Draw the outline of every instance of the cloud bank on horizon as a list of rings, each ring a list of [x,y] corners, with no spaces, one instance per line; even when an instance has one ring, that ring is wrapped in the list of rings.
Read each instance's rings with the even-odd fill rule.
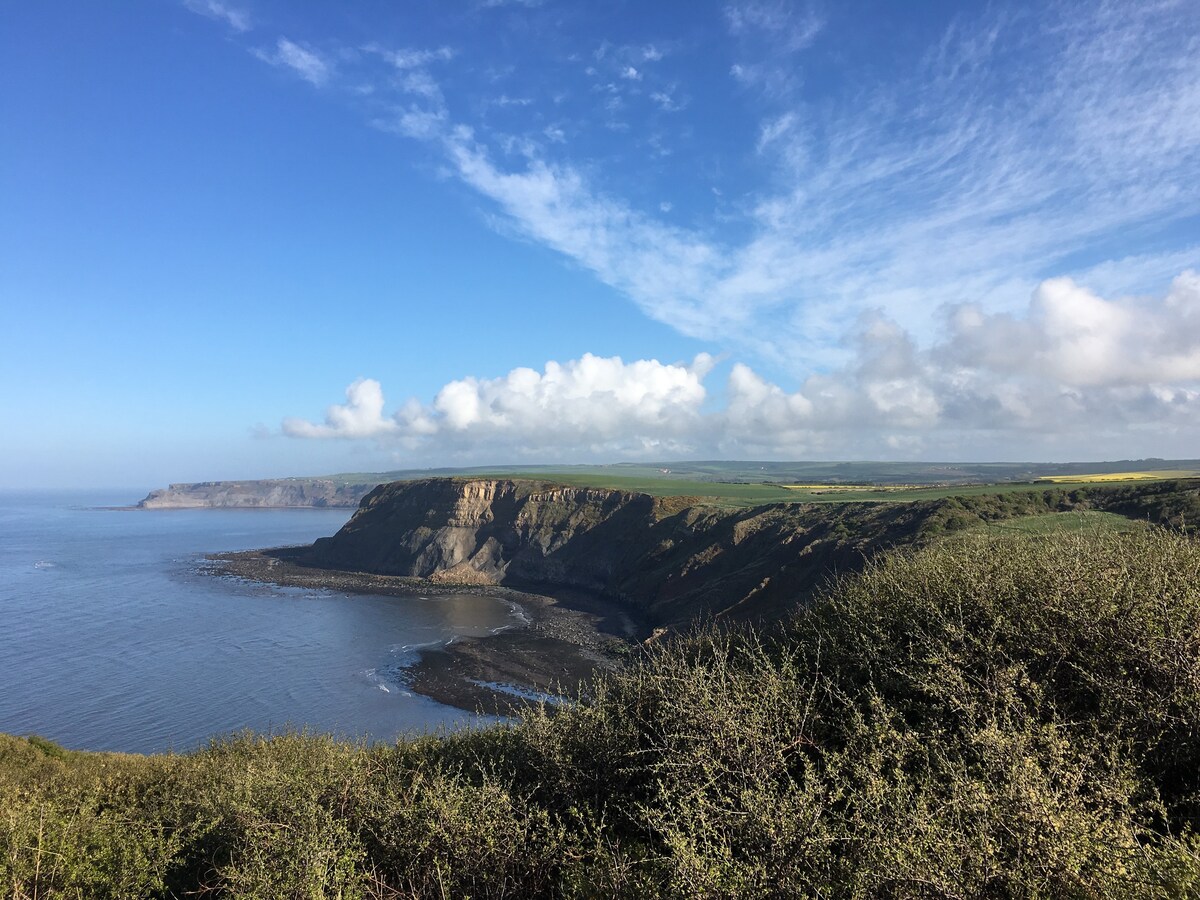
[[[862,317],[857,332],[854,363],[835,373],[811,376],[792,393],[737,362],[728,374],[723,405],[713,407],[705,381],[715,365],[706,353],[687,364],[588,356],[562,363],[550,361],[541,372],[521,367],[499,378],[464,378],[445,385],[428,405],[412,400],[388,416],[380,383],[362,378],[346,388],[347,403],[330,407],[323,424],[287,418],[282,430],[295,438],[373,438],[395,442],[410,453],[434,451],[440,457],[463,457],[480,446],[507,456],[543,458],[569,448],[590,458],[709,456],[747,457],[837,455],[868,450],[877,454],[924,453],[932,433],[959,452],[985,453],[1000,435],[1077,435],[1102,444],[1131,429],[1189,430],[1200,417],[1200,389],[1183,386],[1200,382],[1200,275],[1190,271],[1176,278],[1165,298],[1105,300],[1064,277],[1043,282],[1024,315],[989,314],[973,303],[946,309],[944,336],[924,350],[897,323],[877,314]]]
[[[1115,456],[1156,441],[1178,448],[1200,439],[1200,63],[1200,23],[1188,3],[1008,5],[869,28],[830,7],[751,0],[694,7],[687,17],[657,19],[636,37],[596,34],[587,16],[553,3],[483,3],[425,45],[354,41],[331,34],[272,35],[233,4],[187,0],[188,9],[223,23],[262,61],[361,111],[363,122],[425,149],[438,177],[469,192],[498,231],[550,249],[636,305],[643,314],[711,347],[687,364],[584,356],[450,381],[431,400],[409,399],[389,413],[379,382],[360,378],[320,423],[289,417],[281,430],[292,437],[380,440],[403,458],[521,454],[532,458],[845,455],[1030,456],[1093,448]]]

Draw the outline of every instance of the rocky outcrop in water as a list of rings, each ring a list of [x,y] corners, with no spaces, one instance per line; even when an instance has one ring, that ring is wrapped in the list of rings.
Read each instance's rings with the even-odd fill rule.
[[[277,508],[281,507],[352,508],[378,483],[349,483],[323,479],[280,479],[276,480],[220,481],[170,485],[167,489],[154,490],[136,505],[141,509],[214,508]]]

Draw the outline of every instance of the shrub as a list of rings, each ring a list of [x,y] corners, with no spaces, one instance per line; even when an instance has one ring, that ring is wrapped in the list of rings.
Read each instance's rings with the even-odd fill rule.
[[[1200,545],[1178,534],[1145,528],[1139,532],[1000,537],[975,534],[880,558],[774,631],[708,629],[651,649],[568,708],[530,707],[516,724],[385,747],[356,745],[308,734],[233,737],[192,755],[143,758],[71,753],[42,741],[0,738],[0,878],[13,897],[796,897],[1200,897]]]

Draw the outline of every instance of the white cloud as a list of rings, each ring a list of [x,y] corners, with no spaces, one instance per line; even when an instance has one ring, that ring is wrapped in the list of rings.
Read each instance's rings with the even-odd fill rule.
[[[815,112],[792,98],[763,118],[758,144],[778,186],[751,198],[750,238],[729,242],[718,228],[684,231],[666,227],[640,213],[569,163],[532,161],[528,170],[506,170],[489,158],[481,133],[473,134],[472,163],[459,169],[469,183],[502,205],[520,231],[561,251],[632,297],[647,314],[694,337],[723,337],[774,360],[797,359],[805,365],[837,361],[833,343],[863,308],[880,307],[921,337],[932,335],[934,309],[970,298],[993,310],[1015,310],[1046,272],[1071,273],[1069,263],[1133,228],[1166,228],[1200,204],[1200,54],[1189,52],[1195,30],[1175,7],[1147,6],[1074,10],[1077,19],[1046,22],[1027,63],[1013,63],[1013,50],[1029,41],[1029,23],[963,25],[948,34],[939,56],[893,84],[864,85],[854,103]],[[1134,289],[1161,285],[1125,273],[1157,274],[1200,262],[1200,247],[1193,245],[1164,255],[1156,273],[1145,260],[1113,261],[1106,283]],[[741,32],[784,29],[784,4],[741,4],[730,8],[730,24]],[[606,252],[573,237],[586,222]],[[747,80],[763,75],[748,65],[733,69]],[[448,152],[462,161],[463,145],[451,140]],[[553,210],[533,198],[553,195]],[[1099,260],[1076,271],[1086,277]],[[666,109],[669,97],[650,96]]]
[[[184,6],[189,10],[203,16],[226,23],[230,28],[239,33],[243,33],[251,29],[252,25],[250,17],[246,12],[226,3],[215,0],[184,0]]]
[[[788,112],[766,121],[761,124],[759,138],[756,145],[756,149],[760,154],[771,144],[792,131],[796,127],[798,116],[793,112]]]
[[[327,411],[324,424],[318,425],[301,419],[291,418],[285,420],[282,427],[285,434],[295,437],[310,438],[375,438],[397,432],[399,427],[394,420],[383,417],[384,399],[381,386],[377,380],[359,378],[346,389],[347,404],[330,406]]]
[[[649,94],[649,98],[658,105],[661,110],[665,112],[677,112],[683,109],[686,105],[686,101],[677,100],[672,94],[666,91],[654,91]]]
[[[722,406],[713,409],[706,381],[716,362],[704,353],[688,365],[585,356],[564,363],[548,362],[541,372],[521,367],[499,378],[466,377],[446,384],[428,404],[413,400],[386,419],[379,384],[361,379],[347,390],[348,404],[330,408],[323,425],[288,419],[283,430],[291,436],[379,438],[398,442],[407,452],[481,459],[502,452],[546,459],[652,457],[664,454],[795,457],[814,454],[871,456],[930,451],[946,459],[966,455],[1006,458],[1092,457],[1100,445],[1110,454],[1187,453],[1200,437],[1200,275],[1190,271],[1178,276],[1164,297],[1105,299],[1066,279],[1050,279],[1037,287],[1021,316],[986,314],[971,304],[948,308],[940,337],[924,350],[899,324],[879,314],[863,316],[850,336],[853,360],[837,372],[811,375],[790,393],[741,362],[730,367]]]
[[[413,69],[423,68],[433,62],[448,61],[454,58],[455,54],[454,50],[448,46],[444,46],[432,49],[421,49],[405,48],[396,50],[384,48],[376,44],[372,44],[362,48],[367,52],[380,55],[395,68],[403,71]]]
[[[824,22],[814,9],[786,0],[771,2],[764,0],[740,0],[725,7],[725,14],[731,32],[736,35],[758,34],[763,36],[786,52],[793,52],[811,45],[824,26]]]
[[[953,338],[943,351],[957,362],[981,361],[996,372],[1007,374],[1032,372],[1073,388],[1115,387],[1200,381],[1200,276],[1190,270],[1176,278],[1162,302],[1136,296],[1107,300],[1065,278],[1049,279],[1037,288],[1028,316],[1020,321],[1006,314],[988,315],[975,305],[956,306],[950,313]]]
[[[275,51],[258,50],[254,52],[256,56],[269,64],[290,69],[302,78],[315,86],[323,86],[329,79],[333,70],[331,64],[313,50],[282,37],[278,39]]]
[[[597,451],[632,452],[652,446],[667,446],[694,431],[706,393],[703,382],[714,361],[704,353],[688,364],[663,364],[653,359],[624,363],[619,357],[603,358],[588,354],[565,363],[548,362],[541,372],[521,367],[500,378],[464,378],[446,384],[428,406],[411,400],[390,419],[382,418],[383,395],[378,382],[360,379],[347,389],[348,404],[331,407],[322,426],[295,419],[285,421],[283,431],[292,437],[400,438],[411,445],[433,442],[445,448],[519,446],[532,451],[576,447]]]
[[[632,299],[645,314],[689,336],[708,340],[796,378],[824,433],[873,420],[902,445],[903,429],[973,422],[979,410],[1017,427],[1045,416],[1056,402],[1065,410],[1096,409],[1101,395],[1123,410],[1130,396],[1175,415],[1193,388],[1172,387],[1168,404],[1160,384],[1193,378],[1195,318],[1187,299],[1171,317],[1128,295],[1163,288],[1170,275],[1200,264],[1200,245],[1177,226],[1200,207],[1200,60],[1196,24],[1180,4],[1058,6],[1021,19],[961,17],[932,52],[885,82],[849,82],[854,102],[814,106],[784,89],[746,96],[758,106],[759,129],[746,133],[747,156],[758,169],[757,189],[740,192],[731,180],[712,187],[721,213],[705,223],[702,210],[670,221],[651,190],[636,202],[613,190],[600,161],[566,156],[586,137],[585,125],[530,116],[530,134],[496,134],[453,114],[426,65],[451,57],[449,49],[380,51],[393,68],[387,83],[409,95],[374,124],[430,143],[453,175],[495,206],[500,228],[553,249]],[[764,88],[778,74],[798,71],[793,53],[822,37],[821,19],[804,6],[780,2],[734,2],[725,11],[739,57],[734,76]],[[602,44],[594,51],[596,108],[633,115],[640,86],[615,76],[627,66],[646,78],[645,98],[667,111],[681,108],[657,80],[657,47]],[[1130,233],[1165,235],[1154,253],[1113,258]],[[788,428],[805,420],[789,405]]]
[[[422,97],[429,101],[441,104],[442,100],[441,90],[434,78],[426,71],[421,69],[413,69],[405,72],[398,85],[404,92]]]
[[[443,136],[446,151],[460,178],[496,202],[529,237],[553,247],[595,273],[599,278],[645,303],[648,313],[665,314],[678,329],[702,336],[712,336],[726,318],[717,310],[699,312],[695,302],[716,279],[716,267],[721,263],[714,248],[690,234],[634,212],[620,201],[595,195],[580,174],[571,168],[558,168],[534,159],[523,172],[506,172],[495,165],[486,149],[475,141],[473,130],[461,127]]]

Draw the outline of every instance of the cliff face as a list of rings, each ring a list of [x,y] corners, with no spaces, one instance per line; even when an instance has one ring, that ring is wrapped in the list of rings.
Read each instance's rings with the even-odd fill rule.
[[[504,480],[429,480],[381,485],[365,497],[355,515],[335,536],[316,541],[303,560],[319,567],[415,577],[462,583],[581,588],[621,601],[648,625],[681,626],[702,617],[757,619],[776,617],[807,597],[831,574],[856,570],[871,552],[910,540],[939,502],[904,504],[777,505],[736,510],[693,505],[679,498],[660,499],[637,493]]]
[[[283,479],[275,480],[202,482],[187,484],[172,484],[167,488],[153,491],[136,505],[142,509],[200,508],[337,507],[352,508],[376,485],[339,483],[318,479]]]

